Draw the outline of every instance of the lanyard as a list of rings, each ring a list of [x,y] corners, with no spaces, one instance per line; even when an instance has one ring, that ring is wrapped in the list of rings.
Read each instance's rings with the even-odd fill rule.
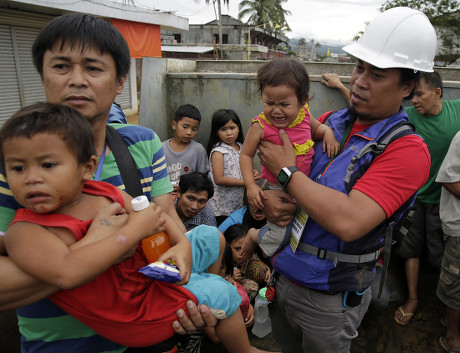
[[[339,150],[336,155],[333,156],[330,160],[326,166],[323,170],[323,171],[320,175],[324,173],[324,172],[332,162],[342,151],[346,142],[347,142],[349,136],[354,124],[355,120],[353,118],[348,125],[346,130],[342,138],[340,145]]]
[[[104,146],[104,148],[101,156],[99,160],[97,168],[94,176],[93,179],[94,180],[98,181],[100,177],[102,170],[103,165],[105,158],[107,143],[107,141]]]

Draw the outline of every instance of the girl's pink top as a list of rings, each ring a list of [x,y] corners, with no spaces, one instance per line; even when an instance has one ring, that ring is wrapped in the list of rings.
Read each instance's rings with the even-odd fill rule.
[[[312,147],[314,143],[311,139],[310,115],[305,108],[301,108],[297,117],[285,130],[295,151],[296,157],[296,167],[306,175],[309,176],[310,168],[314,153],[314,149]],[[279,135],[279,129],[271,124],[266,118],[262,112],[261,114],[252,120],[252,123],[258,123],[264,130],[262,138],[263,141],[268,141],[278,145],[282,145]],[[272,183],[277,183],[276,177],[271,173],[262,164],[261,169],[261,178],[267,180]]]

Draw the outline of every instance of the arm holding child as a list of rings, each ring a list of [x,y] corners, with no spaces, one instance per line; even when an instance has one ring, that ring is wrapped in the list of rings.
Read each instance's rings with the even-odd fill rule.
[[[62,237],[48,229],[36,224],[24,222],[15,223],[7,231],[5,237],[5,243],[12,260],[25,272],[38,279],[61,289],[65,289],[77,287],[92,280],[118,260],[121,256],[132,248],[141,239],[150,235],[164,230],[164,219],[161,208],[152,205],[143,212],[129,212],[128,222],[112,235],[104,239],[82,246],[77,246],[74,250],[71,246],[74,240],[70,243],[68,235]],[[127,208],[131,206],[127,203]]]
[[[7,256],[0,256],[0,287],[0,311],[16,309],[23,306],[33,303],[41,299],[45,298],[59,290],[59,288],[38,280],[23,271]],[[129,217],[121,216],[120,204],[112,204],[99,210],[85,237],[71,246],[72,250],[84,246],[93,242],[99,241],[107,237],[113,237],[118,230],[127,223]],[[132,248],[127,247],[125,251],[117,261],[118,263],[133,253]],[[1,254],[5,253],[4,241],[4,237],[0,237],[0,244]]]

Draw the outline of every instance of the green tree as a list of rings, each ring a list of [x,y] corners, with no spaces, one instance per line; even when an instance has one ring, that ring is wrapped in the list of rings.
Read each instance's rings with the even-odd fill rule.
[[[457,0],[387,0],[381,7],[381,12],[391,8],[399,6],[404,6],[419,10],[427,16],[435,28],[438,36],[441,40],[442,44],[442,49],[438,53],[438,59],[448,62],[451,62],[458,58],[460,54],[460,2]]]
[[[297,45],[300,46],[306,46],[307,44],[306,39],[303,37],[302,37],[298,40]]]
[[[254,26],[258,25],[265,24],[264,28],[268,31],[282,34],[284,30],[290,30],[286,20],[286,16],[292,14],[287,10],[286,10],[281,6],[288,0],[242,0],[239,5],[239,13],[238,17],[240,20],[244,17],[249,16],[247,23]]]

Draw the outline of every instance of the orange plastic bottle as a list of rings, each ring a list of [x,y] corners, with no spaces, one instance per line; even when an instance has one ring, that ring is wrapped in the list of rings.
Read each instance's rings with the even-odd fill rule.
[[[165,232],[160,232],[142,240],[142,248],[145,255],[150,263],[158,261],[159,256],[169,249],[171,247],[168,236]],[[132,206],[134,211],[140,211],[148,207],[150,203],[145,195],[136,197],[132,201]]]

